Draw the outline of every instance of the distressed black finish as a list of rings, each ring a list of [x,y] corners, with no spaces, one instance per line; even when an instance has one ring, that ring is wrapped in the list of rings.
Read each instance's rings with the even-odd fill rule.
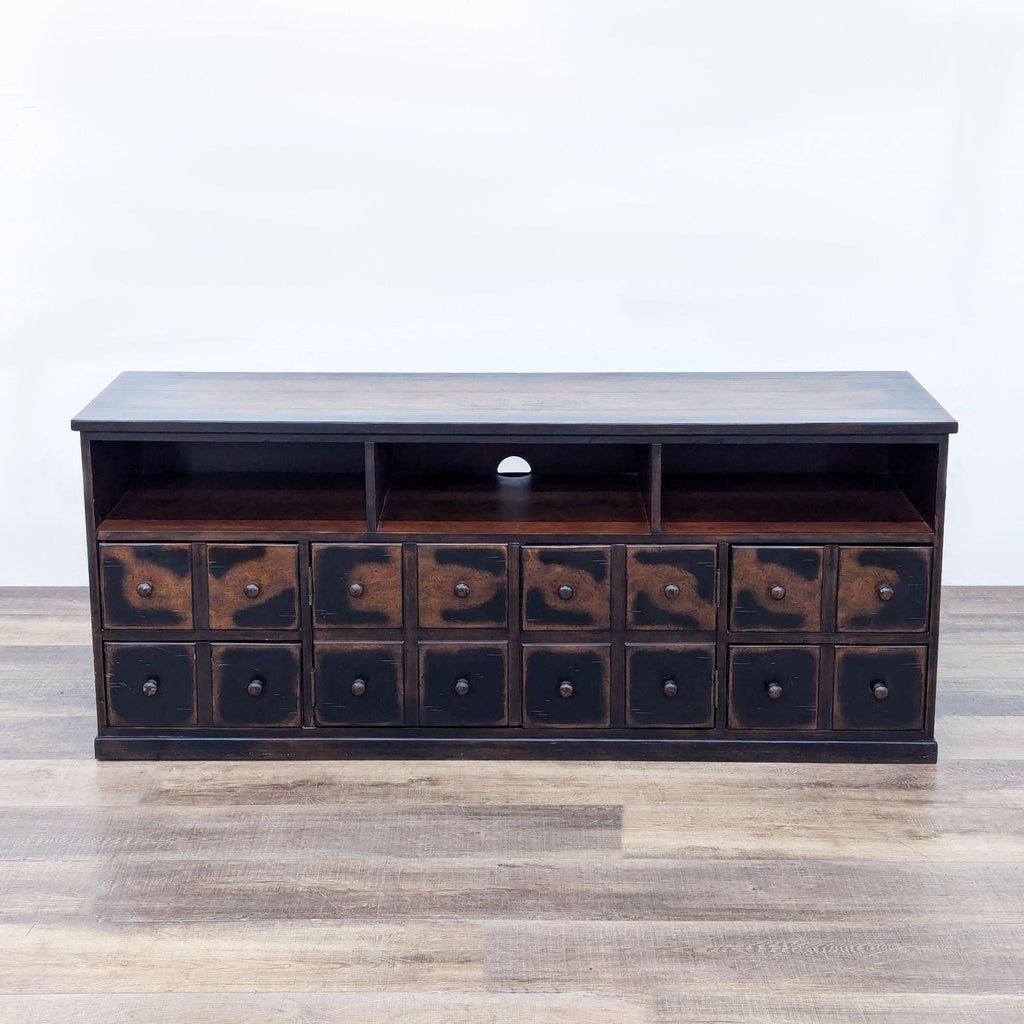
[[[729,653],[729,725],[734,728],[785,729],[816,729],[819,652],[818,646],[778,646],[774,647],[732,647]]]
[[[836,649],[833,727],[839,729],[913,730],[921,728],[923,723],[927,648],[920,646],[892,647],[840,647]]]
[[[523,649],[524,675],[524,721],[537,726],[603,726],[609,723],[610,650],[604,645],[576,646],[570,645],[528,646]]]
[[[213,712],[214,725],[232,727],[259,726],[286,727],[300,725],[299,708],[300,651],[296,644],[227,644],[212,646],[211,651],[214,707]],[[259,693],[249,692],[254,683],[260,683]]]
[[[505,724],[508,720],[507,697],[507,645],[503,643],[421,643],[419,647],[420,687],[420,724],[426,726],[495,726]]]
[[[626,644],[626,712],[627,724],[638,727],[711,727],[714,723],[713,690],[715,648],[709,645],[649,644]]]
[[[841,631],[882,632],[923,631],[927,628],[930,594],[931,549],[922,547],[842,547],[839,559],[837,628]]]
[[[124,375],[80,417],[100,757],[589,757],[932,761],[948,434],[957,426],[909,375],[885,374],[606,375]],[[144,663],[177,651],[178,674],[109,676],[117,651],[135,646]],[[533,470],[515,477],[496,473],[500,458],[522,454]]]
[[[400,725],[403,720],[403,645],[400,641],[379,643],[315,643],[315,716],[317,724],[329,726],[350,725]]]
[[[197,721],[195,675],[195,650],[192,644],[115,643],[105,645],[107,705],[109,721],[112,726],[141,726],[151,728],[169,728],[195,726]],[[147,682],[149,693],[144,692]]]

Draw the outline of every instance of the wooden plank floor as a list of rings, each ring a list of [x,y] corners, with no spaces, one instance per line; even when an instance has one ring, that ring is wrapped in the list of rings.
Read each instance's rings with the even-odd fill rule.
[[[913,1024],[1024,1022],[1024,589],[960,589],[946,591],[936,766],[486,762],[95,763],[87,599],[83,590],[0,590],[0,1022],[288,1022],[614,1024],[769,1022],[773,1024]]]

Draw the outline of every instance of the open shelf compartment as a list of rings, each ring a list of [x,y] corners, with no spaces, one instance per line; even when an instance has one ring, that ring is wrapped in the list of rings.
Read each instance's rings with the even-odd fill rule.
[[[361,443],[309,442],[97,441],[92,446],[95,509],[99,540],[111,535],[162,533],[180,530],[192,533],[280,533],[308,531],[365,532],[366,526],[364,447]]]
[[[934,532],[938,447],[934,444],[810,442],[748,443],[670,444],[663,446],[662,527],[665,533],[767,534],[866,533],[920,535]]]
[[[645,535],[650,532],[651,446],[609,443],[410,443],[376,445],[379,530],[392,533],[541,534]],[[497,471],[508,456],[525,460],[530,472],[510,473]]]

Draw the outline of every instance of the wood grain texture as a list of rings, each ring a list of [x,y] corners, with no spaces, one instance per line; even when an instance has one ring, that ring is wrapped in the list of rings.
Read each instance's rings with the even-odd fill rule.
[[[715,427],[733,433],[811,429],[820,432],[855,427],[866,432],[953,432],[957,424],[908,372],[783,373],[359,374],[124,372],[71,421],[78,430],[195,430],[213,426],[218,430],[298,432],[343,427],[347,430],[382,434],[434,429],[448,432],[521,432],[554,427],[566,434],[579,425],[586,433],[601,425],[609,429],[665,427],[678,434]]]
[[[939,765],[855,765],[441,761],[216,763],[94,762],[91,665],[78,620],[89,615],[82,592],[0,592],[0,632],[22,640],[0,648],[0,1019],[37,1024],[143,1021],[219,1024],[268,1020],[494,1024],[598,1024],[763,1024],[1018,1024],[1024,1010],[1024,590],[946,590],[936,729],[943,752]]]

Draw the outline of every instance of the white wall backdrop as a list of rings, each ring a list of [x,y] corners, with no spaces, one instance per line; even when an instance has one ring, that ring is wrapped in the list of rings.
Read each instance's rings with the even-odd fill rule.
[[[962,423],[952,442],[947,582],[1024,585],[1021,382],[1024,306],[1024,5],[1017,0],[782,0],[429,3],[191,0],[145,5],[124,0],[1,0],[0,46],[0,584],[82,584],[86,579],[77,441],[67,420],[120,369],[491,370],[910,369]]]

